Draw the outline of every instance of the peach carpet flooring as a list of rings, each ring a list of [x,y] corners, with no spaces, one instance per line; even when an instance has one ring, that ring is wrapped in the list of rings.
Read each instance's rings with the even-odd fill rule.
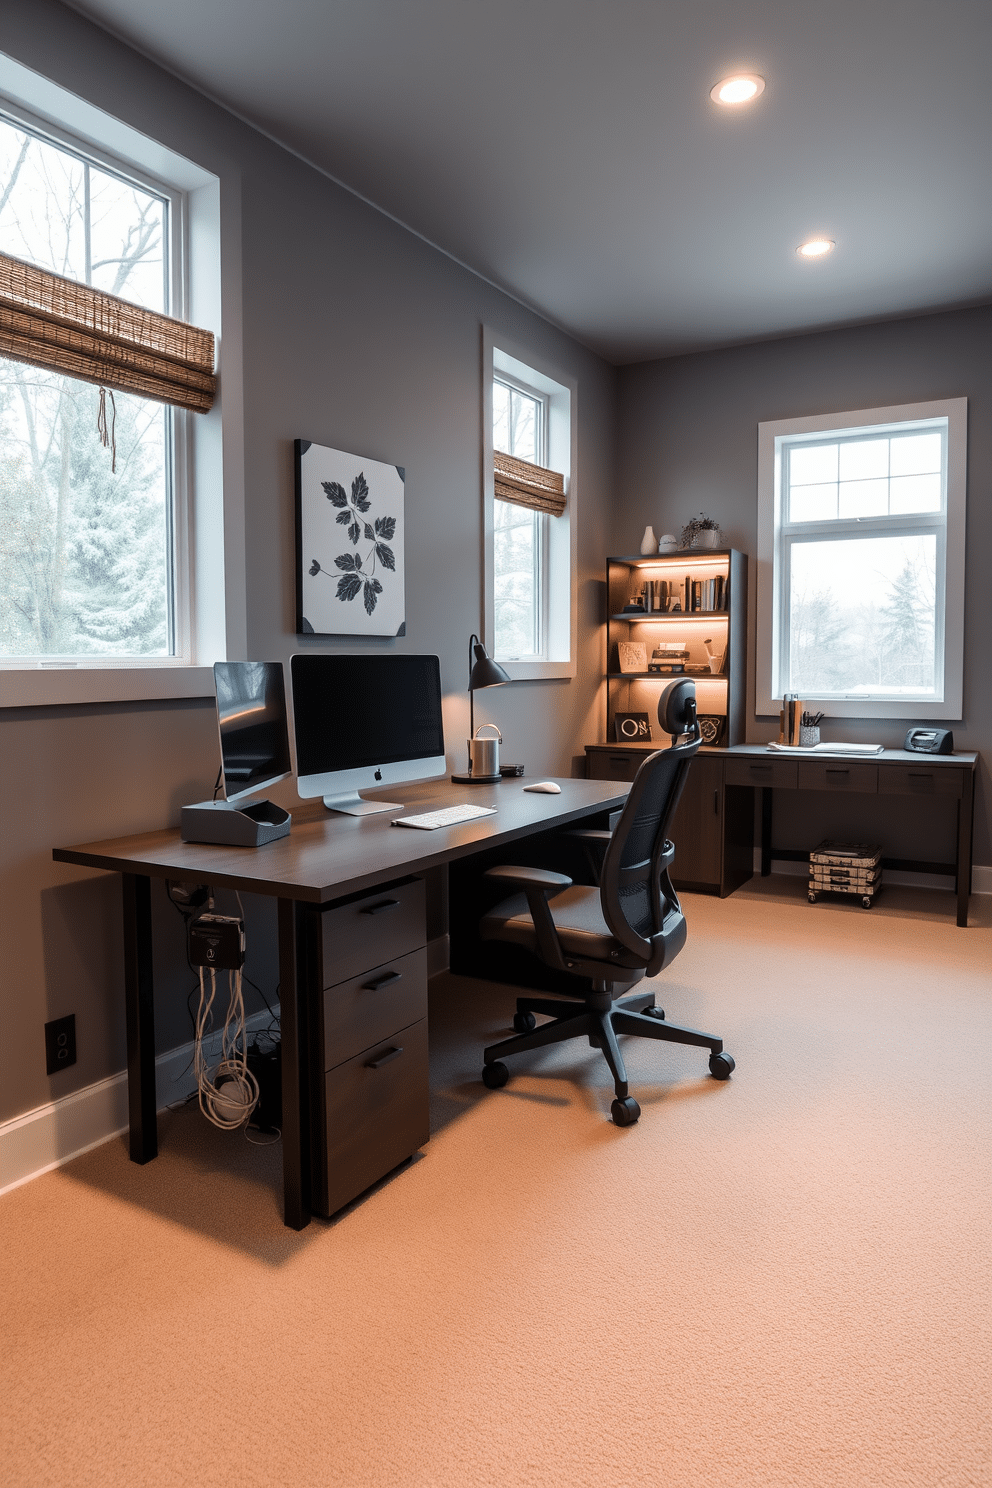
[[[506,1029],[513,995],[483,983],[437,977],[432,990],[434,1136],[421,1157],[335,1219],[293,1234],[280,1223],[280,1153],[210,1129],[193,1107],[161,1117],[161,1158],[140,1169],[117,1139],[0,1200],[4,1263],[0,1475],[5,1488],[339,1485],[389,1488],[977,1488],[991,1484],[989,1099],[992,902],[974,898],[971,928],[955,928],[949,896],[890,889],[870,914],[844,902],[807,906],[800,882],[778,877],[722,901],[686,895],[689,944],[657,990],[670,1018],[721,1034],[739,1067],[728,1084],[707,1078],[703,1052],[626,1040],[632,1087],[644,1111],[638,1126],[620,1131],[607,1120],[611,1090],[603,1059],[582,1042],[520,1059],[506,1089],[487,1093],[478,1079],[481,1044]]]

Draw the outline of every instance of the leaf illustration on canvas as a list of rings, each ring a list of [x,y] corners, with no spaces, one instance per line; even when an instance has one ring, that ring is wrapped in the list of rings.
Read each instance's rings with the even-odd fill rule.
[[[350,496],[338,481],[322,481],[321,485],[329,502],[337,509],[336,523],[347,527],[348,538],[356,548],[362,537],[373,546],[365,556],[366,569],[359,553],[345,553],[335,557],[334,564],[340,572],[335,596],[341,601],[351,601],[362,592],[365,611],[371,617],[383,590],[382,583],[375,576],[377,566],[392,572],[396,572],[395,555],[388,543],[396,537],[396,518],[389,516],[377,517],[373,523],[358,518],[371,510],[372,503],[369,487],[363,472],[359,472],[352,482]],[[313,558],[309,570],[311,578],[321,573],[332,578],[336,576]]]

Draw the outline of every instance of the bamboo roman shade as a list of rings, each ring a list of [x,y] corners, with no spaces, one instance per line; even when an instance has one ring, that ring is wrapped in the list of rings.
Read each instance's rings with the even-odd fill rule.
[[[84,284],[69,280],[0,254],[0,355],[117,391],[132,393],[202,413],[210,410],[216,393],[213,334],[135,305]]]
[[[497,450],[494,454],[494,494],[498,499],[560,517],[564,512],[566,504],[564,477],[561,473],[516,458]]]

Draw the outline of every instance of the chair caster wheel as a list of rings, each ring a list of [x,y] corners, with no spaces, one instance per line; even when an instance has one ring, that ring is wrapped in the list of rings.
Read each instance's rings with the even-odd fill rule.
[[[811,904],[815,903],[817,899],[817,895],[812,892],[808,892],[808,900]]]
[[[735,1067],[735,1062],[732,1056],[725,1052],[710,1055],[709,1064],[709,1069],[714,1078],[720,1080],[725,1080],[729,1078]]]
[[[656,1005],[644,1009],[644,1014],[659,1021],[665,1021],[665,1010]]]
[[[526,1033],[534,1030],[536,1026],[536,1016],[531,1012],[521,1012],[519,1011],[514,1014],[512,1022],[513,1029],[518,1033]]]
[[[482,1076],[483,1082],[488,1089],[497,1089],[503,1087],[507,1083],[509,1076],[509,1068],[503,1063],[499,1061],[484,1065]]]
[[[865,895],[862,899],[863,906],[866,910],[870,910],[873,905],[873,899],[869,896]]]
[[[631,1096],[623,1100],[616,1099],[612,1102],[611,1111],[613,1123],[620,1127],[630,1126],[636,1123],[640,1116],[641,1109],[637,1101]]]

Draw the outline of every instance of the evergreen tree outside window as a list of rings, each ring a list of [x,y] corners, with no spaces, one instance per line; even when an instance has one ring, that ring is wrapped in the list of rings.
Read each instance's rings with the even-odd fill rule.
[[[44,658],[168,658],[177,655],[174,481],[177,414],[158,403],[121,392],[105,399],[116,448],[116,469],[98,431],[100,389],[69,377],[0,357],[0,656],[13,662]],[[176,314],[171,298],[174,193],[128,178],[90,156],[0,115],[0,252],[157,311]]]

